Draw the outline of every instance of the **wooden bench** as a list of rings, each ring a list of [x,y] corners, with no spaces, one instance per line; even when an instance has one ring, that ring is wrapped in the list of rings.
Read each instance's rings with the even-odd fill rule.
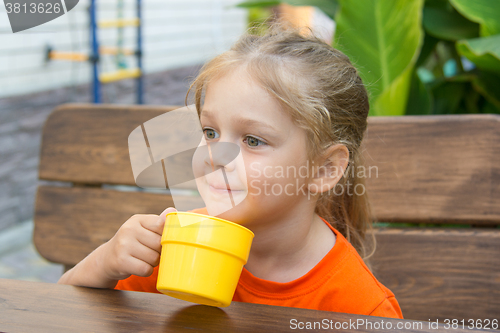
[[[375,229],[378,245],[373,261],[374,272],[378,279],[395,293],[406,319],[499,319],[500,309],[500,186],[500,115],[450,115],[440,116],[370,117],[365,142],[367,166],[375,166],[379,173],[368,179],[367,188],[378,222],[411,223],[417,227],[383,227]],[[98,246],[111,238],[119,227],[133,214],[151,213],[158,214],[166,207],[174,205],[171,196],[165,194],[127,190],[135,187],[128,151],[127,138],[132,130],[146,121],[177,107],[129,106],[66,104],[55,109],[46,122],[43,132],[38,178],[44,182],[37,189],[34,242],[41,255],[53,262],[73,266]],[[435,227],[435,224],[473,225],[467,228]],[[112,188],[117,185],[129,187]]]

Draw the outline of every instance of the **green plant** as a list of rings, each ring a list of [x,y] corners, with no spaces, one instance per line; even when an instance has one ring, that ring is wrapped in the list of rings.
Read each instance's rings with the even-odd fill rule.
[[[253,0],[240,3],[239,7],[251,8],[272,6],[283,2],[293,5],[316,6],[337,22],[333,45],[348,55],[357,68],[370,93],[371,115],[435,114],[454,113],[500,113],[500,0],[311,0],[261,1]]]
[[[248,23],[247,27],[251,29],[253,33],[255,33],[259,35],[263,35],[267,30],[267,24],[273,14],[272,10],[268,7],[255,7],[253,8],[249,8],[248,15]]]

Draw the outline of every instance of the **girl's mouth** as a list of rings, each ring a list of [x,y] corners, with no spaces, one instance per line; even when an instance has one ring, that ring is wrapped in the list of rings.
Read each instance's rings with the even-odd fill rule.
[[[214,193],[223,194],[233,193],[242,192],[242,190],[231,189],[226,187],[227,188],[222,188],[208,184],[209,186],[209,190]]]

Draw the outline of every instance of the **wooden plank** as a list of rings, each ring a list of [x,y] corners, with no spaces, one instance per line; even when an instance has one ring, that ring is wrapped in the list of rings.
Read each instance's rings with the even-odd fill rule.
[[[365,139],[367,168],[377,167],[378,175],[372,170],[372,175],[367,180],[367,191],[370,196],[376,217],[383,222],[402,222],[500,224],[500,154],[500,115],[447,115],[439,116],[371,117]]]
[[[427,320],[423,322],[334,312],[237,302],[233,302],[229,307],[221,308],[198,305],[159,294],[79,287],[66,285],[0,279],[0,316],[1,330],[9,332],[103,332],[107,333],[118,332],[241,332],[279,332],[300,331],[360,333],[365,332],[400,332],[414,333],[431,332],[439,333],[450,332],[441,323],[431,329]],[[451,330],[457,333],[480,332],[461,328]],[[499,330],[487,330],[492,333]]]
[[[381,222],[454,223],[495,225],[500,223],[500,115],[447,115],[436,116],[370,117],[365,142],[367,189],[371,199],[375,215]],[[128,106],[78,104],[71,104],[58,107],[47,121],[44,129],[40,165],[40,179],[87,183],[101,183],[135,185],[132,174],[128,152],[127,139],[131,131],[145,121],[177,107]]]
[[[39,179],[84,183],[98,183],[135,185],[130,162],[128,147],[128,136],[136,127],[148,120],[171,110],[177,109],[177,106],[139,106],[76,104],[65,104],[56,108],[46,121],[43,131],[39,170]]]
[[[372,260],[374,274],[381,282],[395,293],[405,318],[421,320],[452,319],[497,319],[500,312],[500,231],[469,228],[409,228],[403,229],[389,228],[376,230],[377,250]]]
[[[159,214],[166,208],[174,205],[171,196],[167,195],[139,192],[124,192],[94,188],[79,188],[39,186],[37,193],[35,207],[35,217],[34,242],[37,249],[43,257],[51,261],[68,265],[74,265],[80,261],[93,250],[110,239],[124,222],[135,214]]]

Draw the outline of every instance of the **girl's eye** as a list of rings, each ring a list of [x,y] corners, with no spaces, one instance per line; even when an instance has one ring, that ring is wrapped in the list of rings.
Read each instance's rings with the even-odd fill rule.
[[[246,136],[245,140],[250,147],[256,147],[261,146],[267,144],[265,142],[261,140],[251,136]],[[218,134],[215,130],[208,128],[207,128],[202,131],[205,133],[206,138],[212,140],[212,139],[216,139],[220,136]]]
[[[218,132],[214,132],[216,131],[212,129],[204,129],[205,134],[208,139],[215,139],[219,137],[216,137],[217,133]]]
[[[247,136],[246,138],[247,144],[251,147],[257,147],[261,145],[265,145],[266,143],[261,140],[251,136]]]

